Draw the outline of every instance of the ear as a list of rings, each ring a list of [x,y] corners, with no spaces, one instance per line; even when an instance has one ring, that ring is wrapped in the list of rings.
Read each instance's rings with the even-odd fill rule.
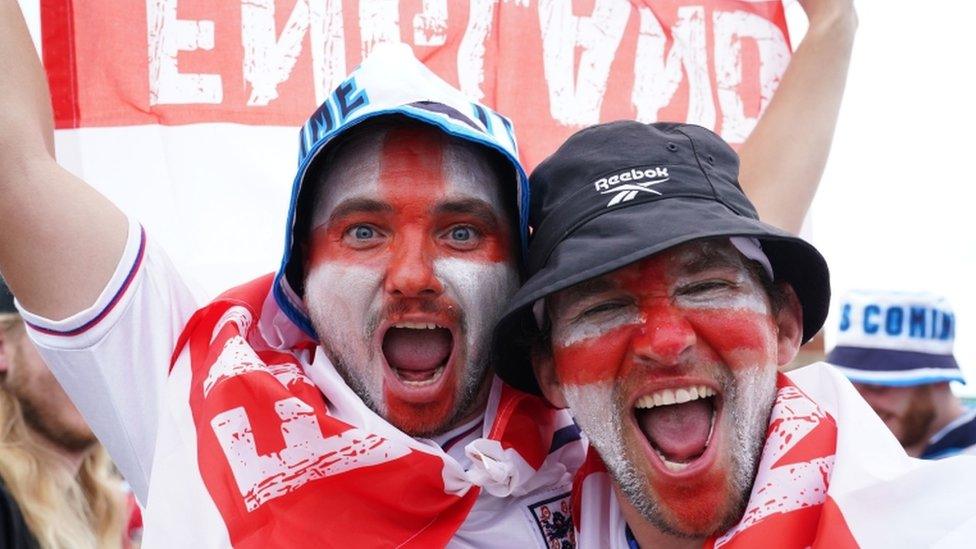
[[[777,326],[778,341],[777,351],[778,365],[782,367],[790,363],[796,356],[802,340],[803,330],[802,308],[795,292],[788,283],[777,283],[783,298],[775,319]]]
[[[544,349],[538,344],[533,346],[532,353],[532,366],[537,381],[546,399],[554,406],[558,408],[566,408],[567,405],[560,386],[556,378],[555,373],[553,357],[550,349],[546,348]]]

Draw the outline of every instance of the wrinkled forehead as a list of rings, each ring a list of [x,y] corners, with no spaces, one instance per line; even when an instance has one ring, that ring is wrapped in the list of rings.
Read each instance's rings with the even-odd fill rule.
[[[638,293],[644,290],[660,289],[661,285],[678,283],[684,278],[711,271],[718,270],[738,272],[744,275],[750,275],[746,260],[726,237],[695,241],[675,246],[611,272],[582,282],[556,293],[551,300],[556,308],[565,307],[575,302],[597,294],[621,290]]]
[[[402,191],[408,186],[415,186],[415,194],[429,198],[431,206],[443,201],[477,199],[486,203],[502,216],[504,202],[502,185],[494,171],[486,153],[478,150],[476,145],[460,142],[435,129],[415,124],[401,126],[384,127],[362,132],[345,143],[329,164],[317,195],[313,213],[313,226],[324,222],[338,206],[350,201],[362,199],[384,202],[396,191]]]

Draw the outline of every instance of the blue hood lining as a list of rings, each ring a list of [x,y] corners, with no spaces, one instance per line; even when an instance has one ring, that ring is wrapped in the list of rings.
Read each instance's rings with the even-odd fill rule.
[[[458,123],[449,123],[440,115],[406,105],[395,108],[380,110],[366,114],[326,135],[313,145],[300,164],[293,184],[285,231],[284,252],[273,286],[273,294],[278,305],[288,318],[304,332],[318,342],[318,337],[296,293],[287,280],[286,271],[291,260],[295,241],[294,233],[298,201],[308,169],[323,150],[337,137],[366,121],[382,116],[401,115],[438,128],[447,134],[481,145],[501,154],[516,169],[517,187],[518,229],[522,259],[527,253],[528,213],[530,195],[527,177],[518,159],[513,156],[510,151],[499,145],[496,139]],[[515,144],[513,135],[513,149]]]

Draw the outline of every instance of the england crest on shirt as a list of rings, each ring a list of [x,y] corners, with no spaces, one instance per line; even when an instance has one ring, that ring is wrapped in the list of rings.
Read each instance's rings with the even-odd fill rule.
[[[574,528],[571,510],[571,494],[567,492],[538,502],[527,506],[529,512],[537,526],[547,547],[551,549],[572,549],[576,546]]]

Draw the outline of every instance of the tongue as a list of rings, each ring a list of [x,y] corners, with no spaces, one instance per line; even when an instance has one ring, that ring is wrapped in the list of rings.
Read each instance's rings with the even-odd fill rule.
[[[699,399],[687,403],[654,407],[648,410],[637,410],[637,419],[642,430],[649,440],[670,462],[687,462],[703,453],[707,443],[711,425],[712,405],[707,399]]]
[[[443,329],[421,329],[391,328],[386,333],[383,344],[383,351],[390,366],[398,370],[419,373],[434,370],[445,362],[450,354],[452,345],[452,337],[449,330]]]

